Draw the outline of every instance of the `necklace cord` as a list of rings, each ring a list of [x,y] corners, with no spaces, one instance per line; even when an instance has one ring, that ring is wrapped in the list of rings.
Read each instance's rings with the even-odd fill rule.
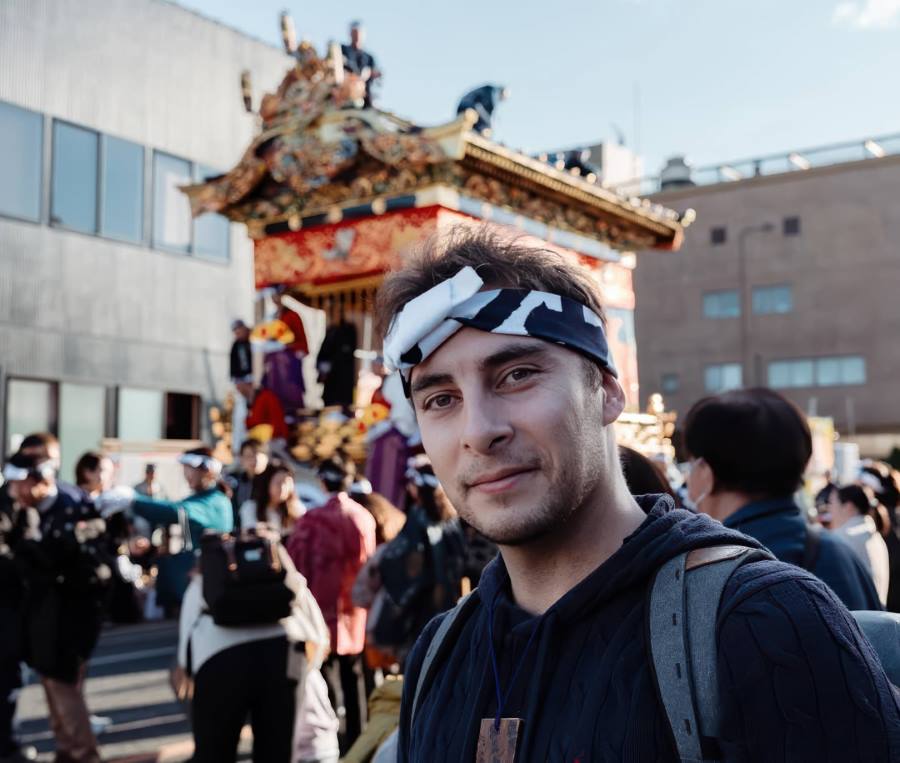
[[[491,600],[488,625],[489,637],[489,644],[494,678],[497,703],[497,710],[494,722],[494,731],[499,731],[503,710],[510,697],[521,669],[529,652],[531,646],[537,633],[540,628],[541,618],[538,619],[534,626],[518,663],[514,668],[510,683],[505,694],[502,693],[499,669],[493,634],[493,624],[498,591]]]

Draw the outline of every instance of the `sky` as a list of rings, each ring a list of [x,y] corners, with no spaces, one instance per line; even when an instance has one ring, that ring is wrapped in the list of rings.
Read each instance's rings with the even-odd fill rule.
[[[495,111],[495,139],[511,147],[532,152],[613,140],[618,133],[644,157],[645,174],[656,174],[667,157],[681,154],[698,166],[900,132],[900,0],[592,0],[443,0],[368,0],[323,0],[303,3],[290,0],[178,0],[179,4],[280,46],[279,13],[284,8],[292,13],[298,33],[321,47],[332,39],[344,41],[349,20],[360,19],[366,27],[366,46],[376,57],[384,78],[377,105],[425,126],[452,120],[459,97],[468,89],[489,82],[508,85],[512,96]]]

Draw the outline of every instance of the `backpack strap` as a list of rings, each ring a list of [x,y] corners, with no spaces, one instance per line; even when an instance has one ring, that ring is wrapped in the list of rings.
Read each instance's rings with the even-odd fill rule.
[[[452,647],[459,633],[472,612],[478,604],[479,599],[476,589],[461,598],[454,608],[446,613],[429,645],[421,666],[412,704],[410,719],[410,727],[412,727],[418,707],[431,680],[439,656],[443,656],[447,651],[441,647]]]
[[[652,584],[648,609],[648,625],[651,655],[659,697],[669,722],[679,759],[685,763],[703,763],[701,737],[718,737],[718,700],[716,626],[719,600],[729,577],[740,566],[751,559],[761,558],[757,550],[743,546],[724,545],[705,548],[681,554],[671,559],[659,569]]]

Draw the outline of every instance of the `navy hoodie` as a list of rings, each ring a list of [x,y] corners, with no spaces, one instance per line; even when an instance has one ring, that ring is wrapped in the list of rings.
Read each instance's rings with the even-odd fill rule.
[[[649,514],[642,524],[611,557],[540,616],[530,615],[512,602],[508,575],[500,556],[485,569],[478,591],[480,602],[464,626],[453,648],[441,661],[417,711],[414,728],[410,729],[411,703],[424,655],[442,616],[428,624],[408,659],[401,713],[399,762],[474,761],[481,719],[495,717],[497,702],[488,637],[488,617],[493,609],[494,643],[505,701],[503,717],[521,718],[517,762],[669,761],[677,758],[652,675],[646,636],[645,610],[648,588],[658,567],[680,552],[713,545],[732,544],[759,547],[756,541],[704,516],[674,508],[669,497],[647,496],[637,499]],[[900,761],[900,694],[894,693],[872,649],[845,608],[822,581],[793,566],[776,561],[757,561],[743,565],[731,576],[720,601],[717,632],[722,731],[715,752],[730,761]]]

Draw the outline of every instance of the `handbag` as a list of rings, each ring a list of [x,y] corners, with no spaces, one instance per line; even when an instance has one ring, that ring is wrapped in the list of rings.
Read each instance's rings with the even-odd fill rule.
[[[158,605],[168,609],[179,606],[189,582],[190,573],[195,566],[197,561],[189,525],[184,508],[178,508],[178,517],[184,541],[183,550],[177,553],[164,556],[160,558],[157,566],[156,595]]]

